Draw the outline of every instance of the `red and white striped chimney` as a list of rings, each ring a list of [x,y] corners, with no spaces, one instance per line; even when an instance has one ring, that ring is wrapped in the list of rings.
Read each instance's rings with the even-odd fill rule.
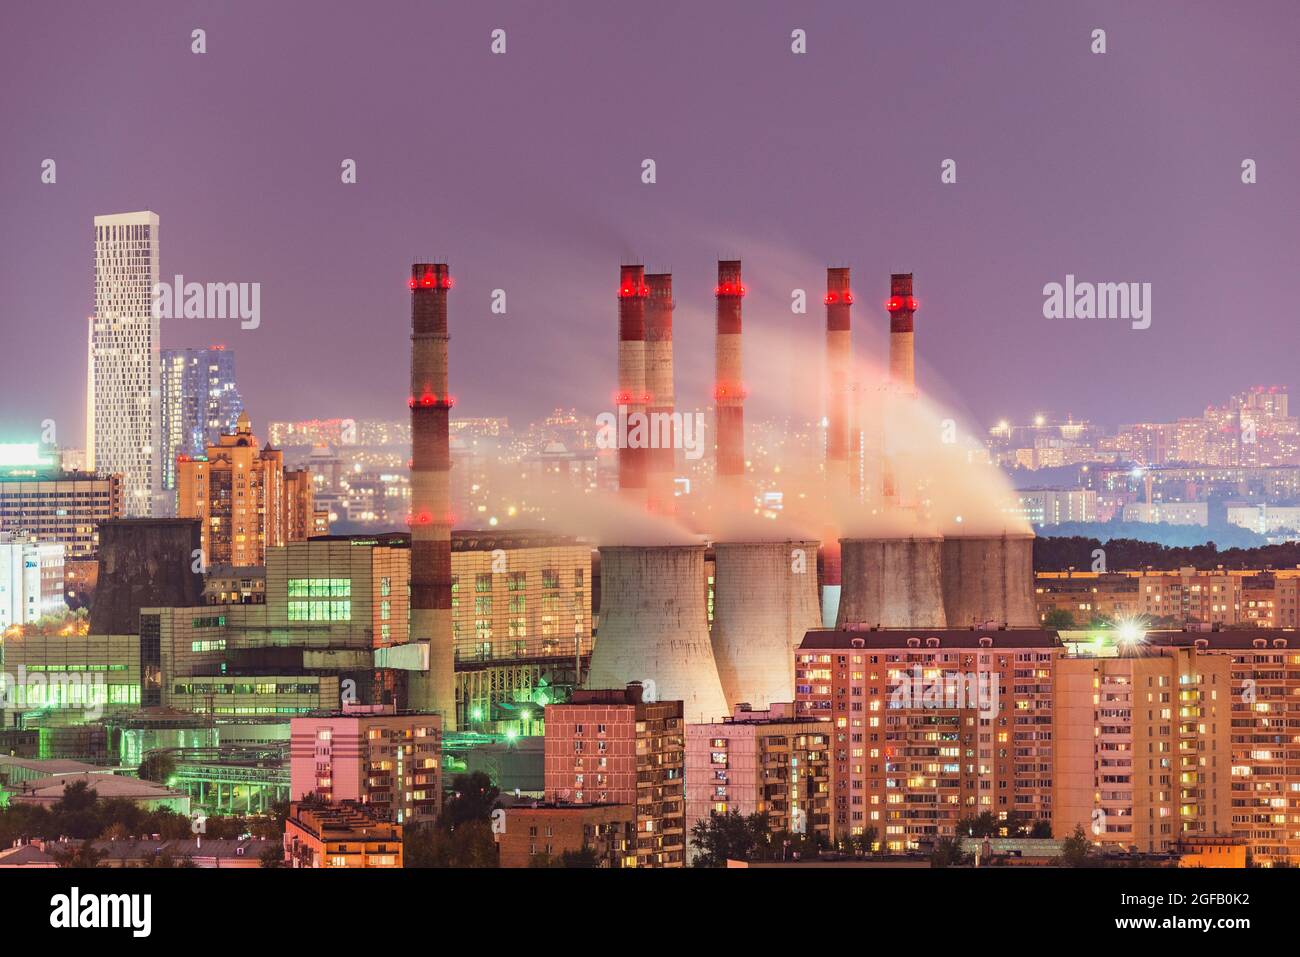
[[[716,294],[716,374],[714,395],[716,414],[716,466],[719,483],[726,485],[738,485],[744,474],[745,460],[743,410],[745,391],[742,374],[741,334],[742,330],[742,300],[745,293],[740,261],[719,261]]]
[[[630,446],[634,443],[622,440],[632,431],[633,415],[645,413],[647,401],[646,370],[646,305],[649,293],[642,265],[623,265],[621,269],[618,297],[619,336],[618,349],[618,391],[616,397],[620,422],[618,457],[620,492],[631,498],[644,501],[646,493],[646,448]]]
[[[645,332],[645,371],[649,428],[659,447],[648,449],[647,482],[649,505],[653,512],[672,512],[674,500],[673,476],[676,462],[675,450],[678,440],[672,417],[675,407],[673,364],[672,318],[675,305],[672,296],[672,277],[670,273],[648,274],[645,279],[648,290]]]
[[[456,728],[454,654],[451,602],[451,540],[449,411],[454,402],[448,391],[448,336],[447,298],[453,283],[446,264],[414,263],[410,277],[412,329],[410,412],[412,430],[411,496],[410,642],[428,642],[429,658],[427,671],[410,672],[408,707],[441,714],[443,731]]]
[[[887,306],[890,316],[890,381],[892,389],[899,394],[910,396],[916,395],[914,363],[914,313],[918,305],[913,295],[913,274],[891,274],[891,291]]]

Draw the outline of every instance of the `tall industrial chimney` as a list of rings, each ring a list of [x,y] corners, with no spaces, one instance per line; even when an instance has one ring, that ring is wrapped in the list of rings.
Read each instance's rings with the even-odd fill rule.
[[[827,344],[826,362],[827,376],[827,436],[826,469],[831,486],[841,491],[849,486],[850,464],[850,416],[852,351],[851,336],[851,307],[853,300],[850,284],[850,270],[846,268],[827,268],[826,312]]]
[[[891,274],[891,291],[887,306],[890,316],[890,380],[892,389],[903,395],[915,395],[914,348],[914,313],[918,305],[913,295],[913,274]]]
[[[410,408],[412,429],[411,504],[410,641],[428,643],[427,670],[412,672],[409,682],[409,705],[414,709],[440,713],[444,730],[456,729],[454,654],[451,602],[451,519],[449,480],[449,411],[453,401],[448,391],[448,336],[447,297],[453,283],[446,263],[414,263],[409,284],[412,291],[412,335]]]
[[[647,398],[646,373],[646,304],[649,293],[642,265],[623,265],[621,269],[619,292],[618,392],[616,397],[620,419],[631,420],[632,415],[645,413]],[[618,456],[620,493],[640,501],[644,500],[646,491],[646,448],[634,447],[620,438]],[[629,434],[630,425],[619,429],[620,437]]]
[[[648,294],[645,316],[645,375],[651,433],[656,436],[659,447],[648,449],[647,482],[650,509],[657,512],[671,512],[673,504],[673,474],[676,462],[675,453],[678,437],[671,423],[675,405],[673,371],[672,315],[674,308],[671,273],[649,274],[645,278]]]
[[[745,392],[743,383],[741,343],[743,286],[740,261],[719,261],[716,294],[716,361],[715,400],[717,440],[716,466],[719,483],[730,485],[739,484],[744,472],[745,457],[744,444],[743,403]]]

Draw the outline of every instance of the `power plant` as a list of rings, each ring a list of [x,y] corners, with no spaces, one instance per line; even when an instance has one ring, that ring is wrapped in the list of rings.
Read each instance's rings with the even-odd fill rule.
[[[794,699],[794,649],[825,620],[844,630],[1035,627],[1031,534],[839,536],[835,527],[850,520],[837,510],[875,508],[891,511],[891,477],[886,428],[891,404],[915,398],[912,276],[891,276],[888,377],[873,384],[888,400],[873,404],[872,420],[865,417],[859,400],[868,387],[854,371],[849,268],[827,269],[826,316],[826,501],[831,510],[823,542],[780,534],[733,538],[698,529],[713,544],[620,544],[618,530],[599,535],[599,577],[591,584],[599,599],[599,622],[583,687],[614,690],[638,680],[653,700],[683,702],[686,722],[718,721],[741,702],[759,710]],[[456,712],[452,597],[447,300],[452,281],[445,263],[412,266],[411,422],[412,426],[410,648],[392,648],[385,658],[409,673],[407,705],[443,714],[444,728],[454,728]],[[657,440],[621,440],[616,453],[619,495],[674,524],[675,425],[672,274],[646,272],[640,264],[621,266],[618,294],[617,412],[624,425],[640,420],[642,429],[620,429],[620,436],[657,436]],[[742,491],[746,471],[741,308],[745,292],[739,260],[718,261],[714,384],[717,500],[743,513],[754,509]],[[706,553],[712,547],[712,622]]]
[[[744,702],[761,711],[774,703],[794,700],[794,650],[809,630],[819,627],[821,618],[815,565],[817,541],[715,543],[714,617],[711,635],[712,649],[726,702],[731,705]]]
[[[416,263],[411,268],[411,389],[408,403],[411,413],[412,452],[411,467],[411,531],[410,642],[427,644],[427,662],[409,675],[409,703],[412,708],[441,714],[444,729],[454,730],[456,725],[453,623],[452,614],[449,412],[453,402],[448,390],[448,293],[453,283],[446,263]]]
[[[714,660],[708,628],[704,545],[672,545],[668,546],[601,546],[600,551],[601,586],[599,635],[592,653],[586,687],[593,689],[623,688],[631,681],[641,681],[652,701],[682,700],[685,722],[715,721],[730,712]]]

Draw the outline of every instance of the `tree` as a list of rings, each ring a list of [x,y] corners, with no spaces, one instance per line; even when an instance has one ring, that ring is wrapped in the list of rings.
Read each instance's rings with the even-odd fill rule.
[[[1050,822],[1043,820],[1038,820],[1033,823],[1029,830],[1028,837],[1032,839],[1052,839],[1052,830]]]
[[[287,866],[284,859],[284,852],[282,846],[273,844],[263,849],[259,856],[260,867],[265,868],[283,868]]]
[[[711,868],[725,867],[728,859],[748,861],[767,841],[768,837],[765,816],[757,813],[745,817],[733,809],[723,814],[711,810],[709,820],[697,821],[692,828],[690,843],[699,853],[694,862],[694,867]]]
[[[107,851],[99,850],[93,847],[89,841],[82,841],[64,847],[52,849],[50,853],[60,868],[98,868],[107,855]]]
[[[491,814],[499,795],[499,789],[491,783],[491,779],[483,771],[458,775],[452,781],[452,793],[444,805],[438,821],[440,827],[447,833],[454,831],[461,824],[474,821],[489,823]]]
[[[1001,824],[992,812],[985,811],[976,816],[959,820],[956,828],[958,835],[979,838],[998,837]]]
[[[1044,616],[1043,622],[1044,628],[1051,630],[1071,630],[1075,628],[1075,622],[1074,615],[1067,609],[1058,608],[1050,611]]]
[[[955,838],[943,837],[938,839],[935,843],[930,856],[931,867],[939,868],[959,866],[965,857],[962,847],[962,840],[959,836]]]
[[[140,779],[162,784],[166,784],[175,773],[176,766],[174,757],[167,751],[155,750],[147,753],[143,758],[136,774]]]
[[[866,827],[863,831],[857,838],[857,844],[860,851],[864,856],[876,853],[875,846],[878,839],[878,830],[874,827]]]
[[[1063,843],[1061,856],[1063,865],[1071,867],[1082,867],[1086,865],[1093,851],[1092,845],[1081,824],[1077,824],[1071,836],[1065,839]]]

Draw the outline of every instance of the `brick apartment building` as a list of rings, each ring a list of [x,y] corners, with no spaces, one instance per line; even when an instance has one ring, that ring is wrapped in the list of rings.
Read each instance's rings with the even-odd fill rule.
[[[682,867],[685,861],[686,840],[683,773],[685,732],[682,701],[644,702],[641,683],[633,682],[624,689],[576,691],[568,703],[545,706],[544,792],[547,803],[629,804],[635,808],[636,867]]]

